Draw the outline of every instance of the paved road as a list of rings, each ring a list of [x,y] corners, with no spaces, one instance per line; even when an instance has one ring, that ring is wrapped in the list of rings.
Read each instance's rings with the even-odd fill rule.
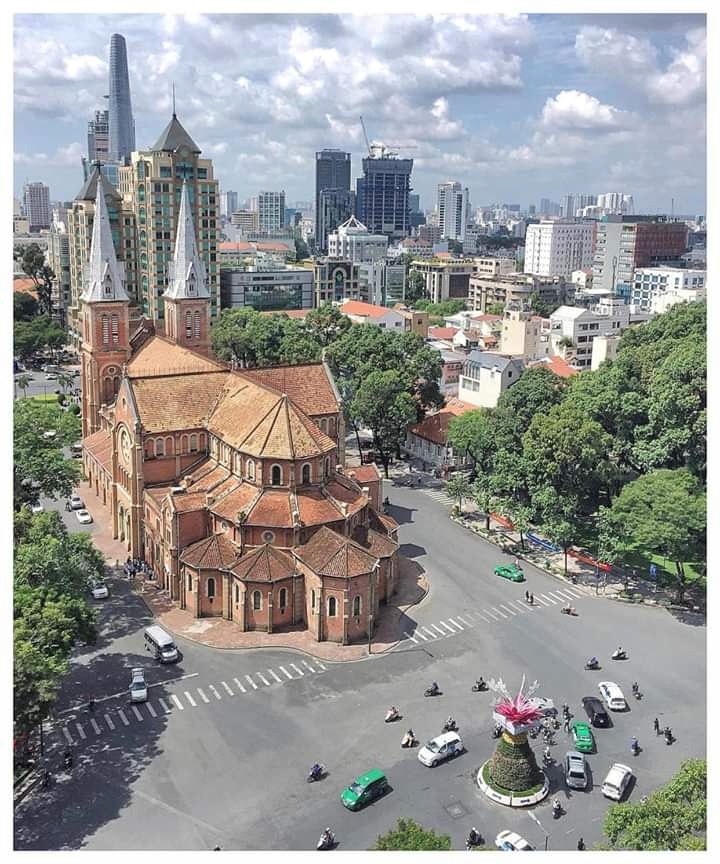
[[[600,840],[606,802],[597,789],[612,761],[631,763],[638,778],[629,795],[634,800],[669,778],[685,757],[705,755],[705,629],[681,623],[662,610],[630,607],[590,595],[576,596],[577,619],[559,615],[565,584],[527,567],[528,587],[538,600],[537,608],[524,608],[525,585],[514,585],[491,575],[501,553],[447,519],[444,505],[419,490],[389,488],[405,551],[429,571],[430,597],[409,613],[406,640],[390,655],[350,664],[323,664],[297,653],[277,651],[215,651],[179,639],[183,660],[174,667],[155,666],[143,651],[142,629],[150,619],[143,603],[119,580],[104,607],[102,637],[92,651],[79,651],[61,695],[60,710],[85,700],[90,692],[102,697],[91,718],[84,708],[64,715],[50,736],[49,761],[54,767],[68,744],[63,728],[71,735],[77,766],[48,792],[28,799],[16,812],[17,848],[160,849],[273,849],[312,849],[322,828],[331,825],[344,849],[365,849],[401,816],[412,816],[425,825],[450,834],[457,849],[473,824],[490,840],[503,828],[513,828],[542,849],[544,834],[526,812],[508,810],[485,800],[472,782],[477,769],[493,752],[489,695],[469,692],[475,676],[501,676],[514,689],[523,673],[540,682],[539,693],[569,704],[580,717],[580,697],[596,693],[598,680],[616,680],[627,694],[634,679],[646,695],[627,712],[613,714],[614,728],[597,732],[598,753],[589,757],[595,786],[589,793],[566,792],[557,774],[552,776],[568,812],[558,821],[551,820],[547,803],[534,811],[550,835],[550,849],[574,849],[580,833],[588,845]],[[403,732],[410,725],[422,741],[438,733],[450,712],[459,724],[468,751],[453,762],[430,770],[398,745]],[[357,774],[376,765],[387,772],[393,791],[361,813],[347,813],[337,800],[341,789]],[[122,692],[136,663],[147,667],[152,695],[136,716]],[[669,748],[651,732],[655,715],[673,727],[679,741]],[[325,762],[331,772],[321,783],[307,784],[304,776],[315,759]],[[630,660],[616,664],[606,658],[619,641],[629,650]],[[400,724],[383,724],[384,710],[394,703],[404,715]],[[605,668],[595,674],[583,671],[583,660],[595,652]],[[426,700],[422,691],[434,679],[440,683],[444,696]],[[644,750],[635,759],[628,753],[630,736],[637,735]],[[560,759],[567,748],[562,732],[554,749]],[[48,805],[61,817],[47,823]]]

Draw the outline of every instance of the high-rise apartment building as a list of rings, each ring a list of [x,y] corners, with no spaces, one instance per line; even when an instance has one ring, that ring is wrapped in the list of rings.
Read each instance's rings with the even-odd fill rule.
[[[633,196],[628,194],[616,192],[598,194],[596,202],[588,202],[592,204],[596,203],[599,208],[606,214],[634,215],[634,205]]]
[[[579,209],[595,204],[597,200],[597,196],[588,194],[574,193],[563,195],[561,204],[560,215],[566,219],[571,219],[575,217]]]
[[[317,218],[315,234],[317,250],[327,252],[328,248],[329,236],[343,223],[354,215],[356,201],[354,191],[347,189],[327,188],[320,191],[318,201]]]
[[[238,193],[234,191],[228,190],[220,193],[220,216],[229,220],[233,213],[238,210]]]
[[[410,212],[413,213],[420,212],[420,195],[415,193],[410,193],[408,196],[408,204]]]
[[[325,252],[327,248],[327,234],[353,214],[349,213],[341,218],[333,225],[323,219],[320,195],[325,190],[335,190],[338,203],[347,200],[347,196],[342,194],[351,191],[351,153],[336,149],[325,149],[315,153],[316,163],[315,204],[316,245],[319,251]],[[332,205],[326,204],[326,208]]]
[[[131,101],[125,38],[119,34],[113,34],[110,43],[109,74],[109,159],[127,164],[135,147],[135,129]]]
[[[284,227],[285,205],[285,192],[261,191],[258,196],[258,207],[257,205],[259,231],[269,233],[280,231]]]
[[[366,227],[352,215],[348,220],[338,226],[336,230],[328,236],[329,257],[349,260],[355,263],[372,262],[384,260],[387,255],[388,238],[383,234],[376,235],[370,234]]]
[[[220,309],[220,290],[217,259],[217,234],[219,214],[218,180],[214,179],[212,160],[200,158],[201,151],[174,114],[158,140],[149,150],[133,152],[130,165],[120,169],[120,191],[124,200],[129,202],[137,221],[138,245],[138,282],[137,301],[145,316],[153,320],[160,331],[164,328],[165,315],[163,294],[168,283],[183,183],[187,180],[189,201],[194,229],[197,233],[197,248],[204,265],[210,297],[212,319]]]
[[[51,214],[49,187],[41,182],[31,182],[24,185],[24,214],[29,223],[29,228],[31,232],[50,228]]]
[[[93,119],[88,122],[88,133],[87,137],[88,147],[88,153],[87,160],[90,164],[96,161],[106,162],[109,158],[109,109],[101,111],[96,111]]]
[[[258,211],[241,209],[233,211],[230,217],[230,224],[234,227],[238,228],[243,233],[253,233],[258,231]]]
[[[684,222],[669,221],[666,217],[652,216],[607,215],[597,223],[596,247],[593,262],[593,289],[601,289],[610,294],[615,294],[629,302],[634,284],[634,272],[636,268],[654,266],[661,263],[678,261],[687,249],[688,228]]]
[[[469,189],[458,182],[446,182],[438,185],[437,194],[437,205],[438,219],[442,238],[456,240],[462,242],[465,236],[465,229],[469,216]]]
[[[51,309],[53,318],[58,321],[61,326],[65,327],[71,299],[70,282],[69,236],[66,223],[67,215],[66,211],[55,213],[50,229],[47,254],[48,264],[54,274],[51,292]]]
[[[595,227],[592,223],[544,221],[537,224],[528,224],[525,236],[525,248],[524,273],[547,277],[561,276],[569,277],[573,271],[592,266],[593,256],[593,242]]]
[[[75,198],[67,212],[70,294],[66,320],[71,344],[79,349],[82,341],[80,297],[82,293],[84,268],[90,254],[98,186],[100,183],[103,192],[115,254],[124,266],[127,291],[132,303],[137,302],[138,290],[138,240],[136,226],[136,216],[131,204],[124,201],[96,163],[90,175]]]
[[[362,160],[363,176],[357,179],[357,215],[371,233],[381,233],[387,235],[389,239],[398,239],[408,236],[410,232],[409,205],[410,177],[413,166],[413,159],[401,159],[382,145],[372,145],[372,155]]]

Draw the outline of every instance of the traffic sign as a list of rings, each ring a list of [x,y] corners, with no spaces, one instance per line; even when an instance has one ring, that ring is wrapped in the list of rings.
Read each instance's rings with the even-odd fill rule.
[[[649,568],[650,577],[654,579],[657,577],[657,567],[655,563],[650,563]]]

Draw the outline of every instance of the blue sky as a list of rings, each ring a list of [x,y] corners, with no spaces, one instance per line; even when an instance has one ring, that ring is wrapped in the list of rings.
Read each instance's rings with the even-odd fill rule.
[[[330,146],[351,150],[354,177],[360,172],[364,146],[358,116],[363,114],[371,139],[414,146],[405,153],[416,160],[412,181],[424,207],[432,207],[437,183],[457,179],[469,186],[473,206],[496,202],[537,203],[542,196],[557,200],[565,193],[619,191],[633,194],[638,212],[664,212],[675,197],[675,212],[704,214],[706,205],[705,17],[701,15],[403,15],[362,17],[325,15],[160,15],[45,14],[15,16],[15,193],[26,179],[48,182],[53,200],[70,200],[82,186],[81,155],[85,153],[87,120],[105,103],[109,38],[116,31],[126,36],[138,148],[150,147],[171,116],[171,82],[176,84],[178,118],[213,162],[222,187],[248,197],[263,189],[285,189],[288,201],[313,199],[315,150]]]

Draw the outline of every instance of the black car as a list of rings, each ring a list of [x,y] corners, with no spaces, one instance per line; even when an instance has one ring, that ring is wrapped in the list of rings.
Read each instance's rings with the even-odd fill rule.
[[[610,726],[610,719],[601,701],[595,697],[584,697],[582,700],[583,707],[592,725],[596,727],[606,727]]]

